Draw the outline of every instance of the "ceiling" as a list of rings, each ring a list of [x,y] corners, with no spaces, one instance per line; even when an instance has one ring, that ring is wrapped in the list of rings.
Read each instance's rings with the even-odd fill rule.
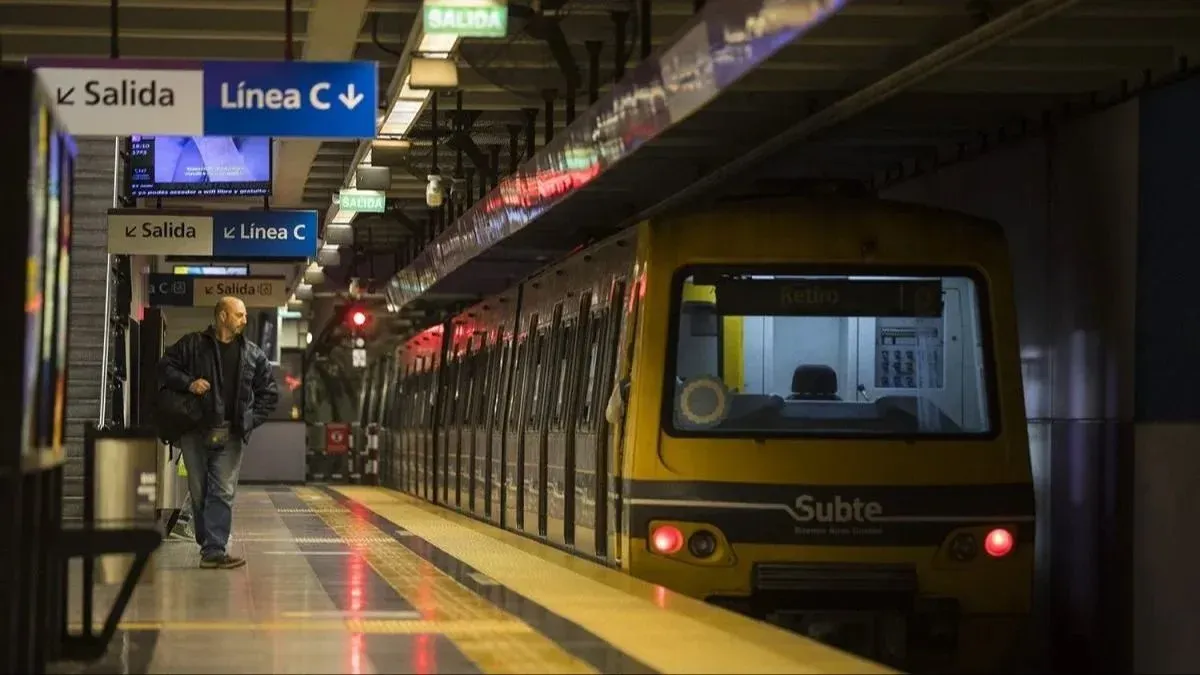
[[[1191,72],[1200,48],[1200,2],[1184,0],[855,0],[831,19],[795,40],[688,118],[664,126],[614,166],[503,240],[495,243],[466,226],[437,235],[438,247],[453,239],[479,242],[453,270],[437,267],[437,256],[412,256],[428,237],[424,179],[432,166],[432,114],[426,104],[411,127],[411,170],[394,170],[389,195],[399,206],[400,216],[355,221],[353,243],[341,248],[341,264],[328,267],[313,310],[328,317],[330,294],[345,291],[348,276],[371,280],[375,292],[403,266],[437,282],[407,302],[395,329],[402,330],[479,295],[495,291],[590,238],[627,224],[639,215],[705,198],[756,179],[776,177],[842,177],[880,186],[1039,132],[1066,118]],[[556,62],[545,23],[520,10],[512,12],[508,39],[463,42],[455,53],[463,108],[472,117],[471,140],[488,155],[496,145],[503,174],[510,168],[510,126],[525,123],[524,109],[536,110],[534,146],[546,147],[546,91],[553,90],[554,131],[561,145],[567,108],[565,75]],[[207,59],[283,59],[286,51],[284,0],[120,0],[119,47],[123,57]],[[542,0],[550,18],[557,20],[580,77],[575,97],[576,127],[594,123],[617,72],[615,11],[624,13],[626,75],[641,62],[643,33],[657,57],[683,37],[696,13],[694,0],[654,0],[648,23],[640,18],[634,0]],[[294,56],[312,60],[357,59],[379,61],[381,92],[397,91],[396,67],[415,46],[419,2],[415,0],[294,0]],[[5,61],[57,56],[109,56],[109,0],[0,0],[0,53]],[[274,205],[326,210],[364,149],[359,142],[286,140],[277,144]],[[457,153],[444,132],[458,99],[456,93],[439,94],[439,169],[452,174]],[[588,40],[600,42],[598,104],[590,112]],[[739,4],[730,0],[710,0],[706,13]],[[1028,22],[1011,21],[1014,12],[1030,14]],[[523,130],[517,135],[522,155],[526,140]],[[519,8],[533,0],[509,0]]]
[[[743,78],[721,89],[707,105],[681,119],[659,112],[627,116],[621,131],[636,129],[636,144],[608,135],[624,145],[618,161],[600,161],[597,174],[578,187],[538,202],[538,208],[506,206],[502,193],[475,205],[397,276],[396,304],[437,301],[449,306],[467,295],[495,293],[578,246],[650,214],[697,204],[725,193],[757,189],[778,179],[850,179],[875,189],[1053,128],[1068,119],[1193,73],[1200,51],[1200,3],[1184,0],[854,0],[834,16],[791,42]],[[635,90],[664,110],[687,92],[645,73],[641,85],[623,90],[626,98]],[[675,15],[655,16],[654,32],[678,46],[691,25],[681,2]],[[568,153],[571,142],[553,144],[519,174],[535,182]],[[603,100],[565,133],[595,139],[611,101]],[[542,85],[536,69],[520,69],[505,81],[533,92]],[[665,72],[670,64],[660,60],[653,70]],[[659,50],[651,62],[670,55]]]

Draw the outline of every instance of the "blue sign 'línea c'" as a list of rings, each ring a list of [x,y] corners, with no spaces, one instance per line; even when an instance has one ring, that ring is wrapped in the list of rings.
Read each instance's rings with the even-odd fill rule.
[[[216,211],[212,213],[213,219],[213,255],[221,257],[272,257],[305,258],[315,256],[317,240],[317,213],[313,211]]]
[[[204,62],[204,130],[206,135],[233,135],[297,137],[371,137],[375,136],[378,101],[378,79],[375,62],[313,62],[292,61],[288,62]]]

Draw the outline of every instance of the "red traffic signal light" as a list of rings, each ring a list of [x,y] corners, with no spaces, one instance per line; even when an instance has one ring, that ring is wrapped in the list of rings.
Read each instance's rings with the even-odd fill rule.
[[[360,306],[353,306],[348,308],[344,316],[344,319],[349,329],[356,332],[366,329],[371,322],[372,317],[368,310]]]

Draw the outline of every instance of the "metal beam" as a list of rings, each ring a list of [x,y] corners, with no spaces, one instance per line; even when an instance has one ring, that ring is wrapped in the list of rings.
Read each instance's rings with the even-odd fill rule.
[[[344,61],[353,57],[359,33],[364,21],[369,0],[315,0],[309,10],[307,40],[304,44],[301,59],[309,61]],[[295,140],[279,141],[276,149],[272,204],[282,207],[296,206],[302,202],[305,183],[311,166],[320,147],[320,140]]]

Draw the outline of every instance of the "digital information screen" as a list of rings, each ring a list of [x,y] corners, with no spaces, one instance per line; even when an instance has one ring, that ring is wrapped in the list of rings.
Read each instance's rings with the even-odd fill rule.
[[[133,197],[262,196],[271,195],[272,166],[271,139],[263,137],[210,137],[132,136],[130,141],[129,188]]]

